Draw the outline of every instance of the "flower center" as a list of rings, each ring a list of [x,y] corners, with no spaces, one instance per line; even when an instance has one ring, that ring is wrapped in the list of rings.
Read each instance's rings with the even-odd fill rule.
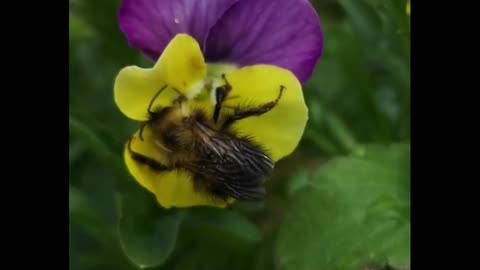
[[[227,74],[239,68],[235,65],[234,64],[216,63],[207,63],[207,77],[212,77],[221,78],[222,73],[223,74]]]
[[[238,69],[238,66],[232,64],[220,63],[207,63],[207,74],[205,78],[198,84],[199,89],[191,89],[195,100],[202,101],[210,100],[211,104],[216,104],[216,88],[220,86],[225,84],[225,82],[222,78],[223,73],[228,76],[229,73]]]

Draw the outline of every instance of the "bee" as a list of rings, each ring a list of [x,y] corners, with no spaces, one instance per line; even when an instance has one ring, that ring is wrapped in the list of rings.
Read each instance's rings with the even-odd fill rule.
[[[166,85],[160,88],[150,102],[148,109],[149,119],[142,124],[138,137],[143,140],[142,132],[146,128],[150,129],[154,145],[158,145],[159,153],[163,153],[166,158],[165,164],[161,164],[156,157],[148,157],[134,151],[131,147],[131,138],[127,144],[129,153],[134,161],[144,165],[157,172],[179,169],[189,171],[193,175],[192,179],[195,190],[200,190],[221,199],[226,200],[231,197],[237,200],[256,200],[263,199],[265,195],[264,183],[271,173],[274,167],[274,163],[262,146],[255,143],[247,136],[238,136],[231,129],[232,124],[239,120],[264,114],[273,109],[278,103],[286,87],[280,86],[278,97],[272,101],[256,107],[246,107],[238,106],[233,108],[232,112],[223,114],[223,120],[219,121],[223,104],[232,87],[223,74],[224,85],[220,86],[215,89],[216,104],[214,108],[213,117],[208,117],[204,109],[186,106],[187,97],[175,88],[170,88]],[[155,100],[165,89],[173,89],[179,96],[169,106],[151,110]]]

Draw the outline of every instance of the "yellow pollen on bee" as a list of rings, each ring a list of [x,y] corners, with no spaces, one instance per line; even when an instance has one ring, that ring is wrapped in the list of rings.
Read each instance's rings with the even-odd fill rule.
[[[197,96],[201,91],[204,88],[205,84],[205,80],[200,80],[200,81],[193,85],[193,86],[189,92],[188,91],[187,98],[190,99],[191,99]]]

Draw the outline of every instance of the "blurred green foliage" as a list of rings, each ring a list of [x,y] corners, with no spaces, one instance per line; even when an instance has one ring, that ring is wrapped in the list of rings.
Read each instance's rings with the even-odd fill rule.
[[[383,265],[387,263],[400,267],[410,265],[410,20],[405,11],[406,1],[388,0],[318,0],[312,2],[320,15],[325,37],[324,53],[312,77],[304,86],[305,97],[310,110],[310,118],[304,137],[295,153],[279,162],[272,180],[267,184],[268,198],[262,203],[240,203],[228,210],[199,207],[166,211],[157,205],[152,195],[138,185],[127,172],[122,159],[123,144],[139,126],[120,114],[113,101],[113,81],[119,70],[126,65],[150,66],[138,51],[129,47],[117,25],[116,14],[120,0],[72,0],[70,4],[69,52],[70,64],[70,145],[69,150],[70,194],[70,269],[137,269],[141,268],[170,269],[358,269],[371,264]]]
[[[288,215],[280,229],[276,252],[279,263],[285,269],[353,269],[372,262],[397,265],[403,265],[409,262],[410,232],[410,186],[409,182],[410,166],[409,162],[410,150],[408,145],[395,144],[388,147],[375,145],[361,146],[359,151],[348,157],[337,158],[313,172],[310,176],[308,182],[303,188],[292,195],[292,203]]]

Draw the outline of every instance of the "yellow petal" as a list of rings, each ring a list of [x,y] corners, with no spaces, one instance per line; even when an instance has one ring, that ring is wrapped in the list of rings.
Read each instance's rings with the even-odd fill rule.
[[[279,95],[281,85],[286,86],[276,107],[261,116],[253,116],[239,120],[232,125],[232,129],[238,134],[242,136],[246,135],[252,137],[253,141],[265,148],[272,159],[276,161],[290,154],[297,146],[303,134],[308,118],[308,110],[305,104],[301,85],[294,75],[290,71],[271,65],[256,65],[242,68],[227,74],[227,79],[232,86],[232,89],[224,103],[227,106],[248,105],[248,108],[261,106],[263,104],[274,101]]]
[[[202,89],[202,82],[206,74],[207,67],[199,46],[195,39],[185,34],[177,34],[172,40],[166,48],[153,68],[146,69],[135,66],[130,66],[122,69],[116,78],[114,86],[114,98],[117,105],[122,112],[127,116],[136,120],[143,121],[148,119],[148,115],[147,110],[151,101],[157,92],[165,85],[169,85],[156,99],[152,109],[162,106],[169,106],[178,95],[175,91],[170,88],[174,87],[185,95],[192,96]]]
[[[154,171],[146,165],[140,164],[136,161],[132,159],[127,147],[125,147],[124,156],[127,167],[134,178],[146,189],[155,194],[158,202],[165,208],[176,207],[205,206],[211,206],[223,208],[228,205],[223,200],[215,198],[211,195],[194,190],[192,179],[192,174],[186,171],[176,170],[161,172]],[[165,153],[159,152],[158,147],[154,146],[151,138],[151,134],[148,128],[145,128],[142,134],[144,141],[141,141],[138,136],[138,131],[135,135],[131,143],[131,149],[136,152],[155,159],[162,164],[166,164],[166,158]],[[229,203],[234,202],[230,199]]]

